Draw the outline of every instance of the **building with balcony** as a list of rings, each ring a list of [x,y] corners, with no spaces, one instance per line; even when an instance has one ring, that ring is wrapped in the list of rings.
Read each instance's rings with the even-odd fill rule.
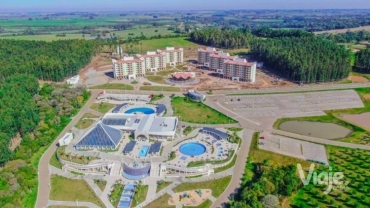
[[[165,70],[167,65],[171,65],[172,66],[183,63],[183,48],[176,49],[173,47],[166,47],[166,49],[164,50],[149,51],[142,55],[138,54],[134,56],[128,56],[124,57],[120,60],[112,60],[114,78],[119,79],[124,79],[122,78],[131,79],[136,79],[137,76],[145,76],[145,71],[154,71]]]

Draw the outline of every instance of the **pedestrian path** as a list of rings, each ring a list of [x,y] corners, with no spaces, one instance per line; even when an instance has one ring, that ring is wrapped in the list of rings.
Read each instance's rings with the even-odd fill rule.
[[[149,185],[148,192],[147,191],[146,201],[150,201],[151,199],[155,197],[157,188],[157,185]]]
[[[96,195],[100,198],[106,208],[113,208],[113,207],[108,198],[108,195],[103,195],[103,193],[99,187],[94,181],[93,179],[85,179],[85,180],[93,190]]]
[[[76,202],[70,201],[60,201],[48,200],[47,206],[49,207],[52,206],[61,206],[76,207],[83,207],[96,208],[100,208],[100,207],[90,202],[82,202],[74,201]]]

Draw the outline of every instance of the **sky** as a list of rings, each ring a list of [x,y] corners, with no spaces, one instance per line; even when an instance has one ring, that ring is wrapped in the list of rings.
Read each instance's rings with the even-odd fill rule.
[[[134,10],[138,11],[159,10],[217,10],[240,9],[359,9],[370,8],[370,0],[1,0],[0,5],[0,12],[40,12],[75,11],[129,11]]]

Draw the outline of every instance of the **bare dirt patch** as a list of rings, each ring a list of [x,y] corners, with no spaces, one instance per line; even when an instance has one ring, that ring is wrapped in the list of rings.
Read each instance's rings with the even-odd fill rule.
[[[370,112],[366,112],[368,113],[356,114],[349,114],[341,115],[344,119],[349,121],[350,122],[362,127],[367,128],[365,129],[370,129]]]
[[[9,149],[13,151],[17,147],[19,146],[22,140],[21,136],[18,132],[17,135],[15,137],[10,140],[10,145]]]
[[[370,100],[370,94],[367,94],[362,97],[366,100]]]
[[[359,83],[368,82],[370,81],[364,77],[360,76],[352,76],[352,75],[348,77],[348,80],[350,80],[355,83]]]

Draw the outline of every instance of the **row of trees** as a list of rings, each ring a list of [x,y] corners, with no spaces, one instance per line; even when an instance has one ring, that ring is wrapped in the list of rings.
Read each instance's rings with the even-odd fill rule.
[[[364,50],[362,50],[356,53],[356,57],[355,66],[354,70],[363,73],[370,73],[370,48],[369,46]]]
[[[239,48],[248,47],[251,40],[252,40],[253,36],[249,31],[243,29],[235,30],[229,30],[211,29],[208,29],[204,30],[198,30],[191,33],[190,34],[190,40],[197,43],[216,47],[227,48]]]
[[[344,46],[340,46],[335,42],[330,41],[315,37],[295,37],[293,38],[289,38],[267,39],[266,40],[256,39],[251,45],[251,52],[257,55],[258,59],[262,61],[267,65],[271,66],[278,72],[287,78],[293,81],[308,83],[317,82],[324,82],[342,79],[348,77],[350,70],[351,72],[350,57],[350,53]]]
[[[92,55],[98,50],[98,44],[96,41],[74,40],[68,40],[54,41],[49,43],[41,41],[28,41],[10,40],[2,39],[0,42],[0,71],[2,77],[6,77],[16,73],[31,75],[33,75],[37,78],[43,80],[60,81],[70,76],[76,75],[80,69],[91,61]]]

